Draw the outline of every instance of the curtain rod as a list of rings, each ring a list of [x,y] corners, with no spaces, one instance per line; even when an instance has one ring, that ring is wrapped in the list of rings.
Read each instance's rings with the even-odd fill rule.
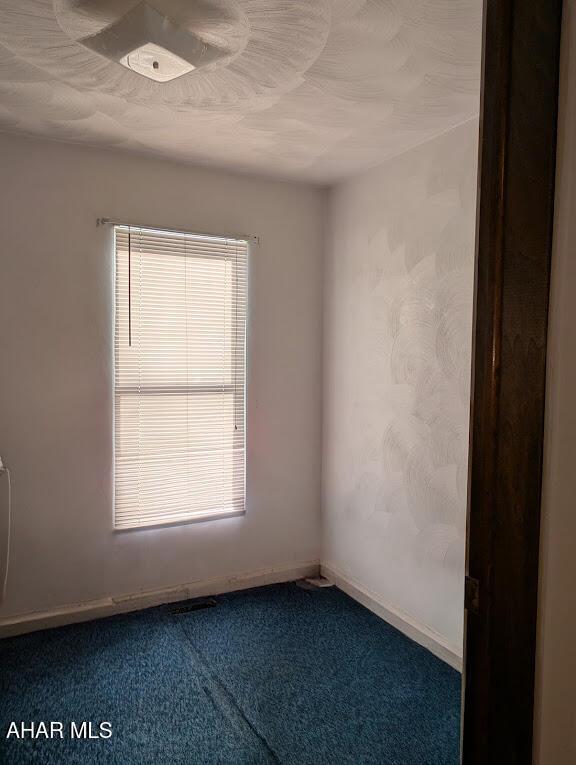
[[[144,225],[131,223],[123,221],[102,217],[97,219],[96,225],[100,226],[104,225],[121,226],[138,229],[160,231],[177,234],[187,234],[196,235],[221,239],[227,239],[227,238],[246,241],[251,244],[259,245],[261,241],[260,237],[255,235],[238,234],[234,235],[230,234],[218,234],[202,231],[192,231],[188,229],[167,228],[148,224]]]

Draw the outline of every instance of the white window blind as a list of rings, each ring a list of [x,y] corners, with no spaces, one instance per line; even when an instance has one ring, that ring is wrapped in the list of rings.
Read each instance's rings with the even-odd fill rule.
[[[115,226],[116,275],[115,344],[115,525],[117,529],[149,526],[237,514],[245,510],[245,338],[247,287],[247,241],[123,226]]]

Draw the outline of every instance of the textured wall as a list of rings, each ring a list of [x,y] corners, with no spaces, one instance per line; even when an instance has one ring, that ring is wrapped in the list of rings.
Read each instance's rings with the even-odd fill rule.
[[[379,168],[335,188],[330,197],[325,293],[325,347],[323,560],[369,589],[386,605],[398,609],[414,621],[435,631],[447,645],[460,652],[462,639],[466,493],[476,182],[477,120],[473,120],[394,159]]]
[[[0,366],[0,453],[13,474],[12,553],[7,595],[0,616],[104,597],[318,560],[320,499],[322,218],[325,207],[325,194],[311,187],[231,175],[112,152],[4,136],[0,138],[0,194]],[[173,527],[115,533],[112,529],[113,264],[109,229],[95,226],[98,216],[109,216],[129,222],[261,235],[262,243],[250,256],[249,356],[247,410],[247,512],[243,517]],[[4,487],[0,487],[0,512],[4,498]]]

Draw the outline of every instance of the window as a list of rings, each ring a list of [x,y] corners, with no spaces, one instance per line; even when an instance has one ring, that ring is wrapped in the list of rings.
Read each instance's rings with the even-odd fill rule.
[[[247,241],[124,226],[115,226],[116,277],[115,344],[115,527],[119,529],[142,527],[234,515],[245,511],[245,334],[247,286]]]

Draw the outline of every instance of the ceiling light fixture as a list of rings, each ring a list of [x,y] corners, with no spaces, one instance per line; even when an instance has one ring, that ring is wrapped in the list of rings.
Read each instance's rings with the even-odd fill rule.
[[[141,2],[117,21],[95,35],[80,40],[85,46],[135,72],[157,82],[168,82],[228,55],[228,52],[206,43],[194,34],[177,26],[145,2]]]
[[[164,48],[156,44],[148,42],[122,57],[119,61],[123,66],[158,82],[167,82],[191,71],[196,68],[193,64]]]

